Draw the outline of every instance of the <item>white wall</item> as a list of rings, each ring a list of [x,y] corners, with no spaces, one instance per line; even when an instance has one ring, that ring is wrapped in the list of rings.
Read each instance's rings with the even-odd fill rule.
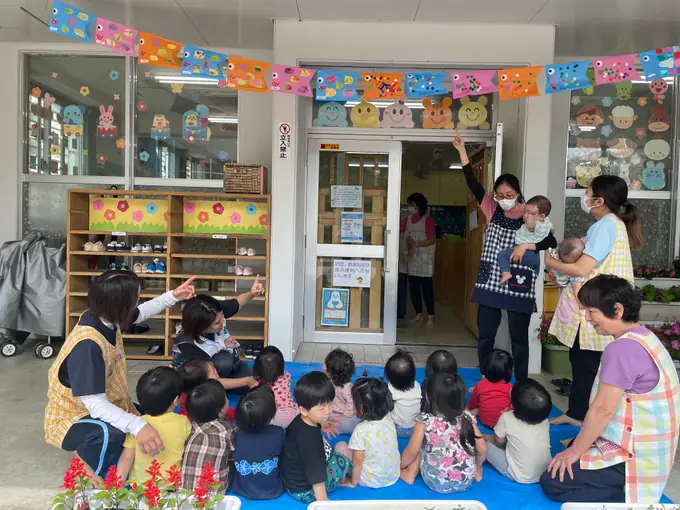
[[[0,168],[0,215],[0,244],[9,240],[17,239],[21,231],[20,225],[22,156],[24,138],[22,117],[26,99],[25,94],[20,94],[21,78],[20,52],[56,52],[72,54],[102,54],[102,49],[96,46],[76,42],[70,43],[66,38],[55,36],[58,41],[53,43],[0,43],[0,69],[5,70],[0,77],[0,109],[3,113],[3,121],[0,125],[0,154],[2,154],[2,164]],[[241,162],[262,164],[271,169],[271,132],[267,127],[271,125],[272,111],[272,95],[239,92],[239,158]],[[272,51],[265,50],[215,48],[216,51],[238,54],[245,57],[266,61],[272,61]]]
[[[293,64],[304,61],[347,63],[379,67],[381,63],[392,63],[421,65],[426,62],[444,67],[477,64],[517,66],[551,64],[554,57],[555,28],[551,26],[517,26],[470,24],[421,24],[403,23],[319,22],[276,20],[274,37],[274,61],[283,64]],[[294,319],[303,313],[300,286],[304,274],[298,269],[305,247],[298,241],[304,228],[304,190],[305,168],[301,163],[279,162],[275,157],[272,167],[272,244],[274,248],[271,265],[270,295],[272,306],[270,313],[270,341],[281,349],[287,359],[291,358],[295,341],[303,336]],[[523,146],[511,151],[511,160],[515,160],[515,154],[523,155],[524,164],[524,193],[528,196],[547,193],[550,138],[551,96],[540,96],[526,101],[526,122],[518,124],[524,128]],[[279,120],[295,120],[297,136],[306,136],[298,118],[298,102],[312,101],[276,93],[273,97],[273,130]],[[540,344],[533,332],[530,336],[531,348],[530,372],[540,371]],[[542,304],[542,288],[537,287],[537,304]],[[539,319],[537,315],[532,322],[532,330],[538,327]]]

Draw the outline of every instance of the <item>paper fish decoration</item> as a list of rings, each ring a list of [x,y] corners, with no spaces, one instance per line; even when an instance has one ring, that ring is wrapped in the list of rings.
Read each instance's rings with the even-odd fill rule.
[[[496,86],[492,83],[492,78],[497,71],[485,70],[470,70],[451,73],[453,96],[454,99],[469,95],[480,95],[494,92],[498,90]]]
[[[181,69],[180,56],[180,52],[182,48],[182,43],[167,39],[145,32],[140,32],[138,56],[138,63],[147,65],[177,69]]]
[[[361,74],[357,72],[317,71],[316,101],[337,101],[341,102],[348,101],[358,101],[360,98],[356,89],[357,82],[361,79]]]
[[[311,81],[316,71],[314,69],[291,67],[278,64],[273,64],[271,77],[270,90],[280,92],[308,97],[312,97]]]
[[[94,28],[96,17],[85,11],[73,6],[64,3],[59,0],[54,0],[51,18],[49,26],[49,30],[84,42],[92,42]]]
[[[95,42],[98,45],[104,46],[126,56],[133,56],[136,54],[135,49],[135,40],[138,34],[136,29],[111,21],[105,18],[98,17],[96,21]]]
[[[227,76],[227,87],[241,90],[266,93],[268,90],[265,75],[272,64],[257,61],[240,57],[231,56],[229,58]]]
[[[539,66],[533,67],[526,67],[510,69],[498,70],[499,96],[501,100],[514,99],[525,97],[537,96],[540,95],[536,81],[543,68]]]
[[[583,61],[576,61],[568,63],[550,65],[545,67],[546,84],[545,91],[546,95],[564,91],[586,88],[590,86],[590,82],[587,73],[589,67],[590,61],[585,60]]]
[[[419,98],[437,95],[447,94],[448,92],[443,83],[447,73],[406,73],[406,95],[410,98]]]
[[[680,75],[680,46],[669,46],[671,47],[658,48],[648,51],[640,53],[640,58],[646,79],[650,81],[659,78]]]
[[[642,79],[635,68],[636,54],[629,54],[612,57],[602,57],[593,61],[595,76],[596,85]]]
[[[186,111],[183,116],[183,138],[190,143],[195,143],[198,141],[209,141],[211,137],[211,132],[208,119],[209,113],[208,107],[202,104],[196,106],[195,110]]]
[[[362,77],[364,82],[364,99],[368,100],[391,99],[401,99],[406,98],[404,87],[404,73],[362,73]]]
[[[227,55],[220,53],[193,46],[184,46],[184,51],[181,74],[188,76],[203,76],[216,79],[224,78],[223,67],[228,58]]]

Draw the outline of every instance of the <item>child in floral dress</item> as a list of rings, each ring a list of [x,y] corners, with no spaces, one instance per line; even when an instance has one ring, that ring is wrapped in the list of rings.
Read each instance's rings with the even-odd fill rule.
[[[273,390],[276,402],[276,414],[271,424],[285,429],[299,413],[298,407],[293,400],[291,389],[291,374],[285,371],[285,364],[283,356],[280,350],[272,345],[264,348],[255,360],[253,370],[253,376],[260,385],[267,385]]]
[[[486,454],[486,444],[476,424],[475,418],[465,410],[465,384],[459,376],[445,373],[437,373],[429,380],[427,391],[427,403],[425,412],[418,415],[412,437],[401,458],[401,479],[412,485],[419,471],[429,489],[441,494],[448,494],[467,490],[474,481],[480,481],[482,477],[482,467]]]

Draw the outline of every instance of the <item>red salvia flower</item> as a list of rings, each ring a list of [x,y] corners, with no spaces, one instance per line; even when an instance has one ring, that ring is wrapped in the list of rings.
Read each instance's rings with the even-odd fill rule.
[[[194,492],[194,496],[199,508],[201,509],[205,508],[207,502],[208,502],[212,492],[215,488],[215,475],[216,473],[213,467],[210,463],[206,462],[203,467],[198,479],[196,488]]]
[[[66,471],[64,477],[64,482],[62,487],[68,490],[76,491],[76,484],[83,478],[90,478],[86,471],[84,462],[75,456],[71,461],[69,467]]]
[[[161,471],[162,464],[155,459],[154,459],[149,467],[145,472],[150,476],[154,483],[159,480],[162,480]]]
[[[123,487],[123,481],[116,468],[117,467],[112,465],[109,469],[103,483],[103,488],[108,491],[120,489]]]
[[[159,504],[161,495],[160,490],[152,478],[144,483],[144,495],[147,505],[151,508],[156,508]]]
[[[181,487],[181,471],[177,465],[173,464],[166,472],[166,480],[169,486],[170,486],[175,490],[179,490]]]

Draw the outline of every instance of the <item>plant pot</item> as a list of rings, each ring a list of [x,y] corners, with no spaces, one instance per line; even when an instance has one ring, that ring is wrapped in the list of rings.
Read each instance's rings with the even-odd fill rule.
[[[542,351],[542,369],[547,372],[559,377],[572,378],[571,365],[569,358],[569,348],[563,345],[544,344]]]
[[[680,316],[680,302],[668,303],[660,303],[645,301],[643,301],[640,313],[640,320],[643,322],[664,322],[670,320],[674,317]]]
[[[386,509],[395,510],[453,510],[486,510],[486,508],[481,502],[475,501],[457,501],[453,502],[457,506],[452,506],[452,501],[422,500],[405,501],[395,500],[386,501],[372,500],[366,501],[333,501],[315,502],[309,505],[308,510],[382,510]]]

